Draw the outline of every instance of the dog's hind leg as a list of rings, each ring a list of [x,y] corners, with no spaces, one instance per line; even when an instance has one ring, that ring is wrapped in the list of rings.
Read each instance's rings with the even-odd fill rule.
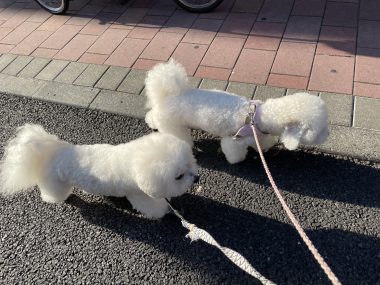
[[[38,185],[40,189],[41,195],[42,200],[49,203],[57,203],[65,201],[72,192],[73,188],[69,185],[65,183],[57,181],[49,180],[51,181],[46,181],[42,182]]]
[[[248,145],[245,138],[240,139],[236,140],[231,137],[223,137],[221,140],[221,147],[224,154],[227,160],[230,164],[234,164],[240,162],[244,160],[247,154],[248,150]]]
[[[149,196],[142,192],[138,192],[127,196],[128,199],[132,205],[133,208],[140,212],[145,216],[152,219],[157,219],[162,218],[165,214],[169,212],[169,208],[167,202],[163,199],[155,199]]]

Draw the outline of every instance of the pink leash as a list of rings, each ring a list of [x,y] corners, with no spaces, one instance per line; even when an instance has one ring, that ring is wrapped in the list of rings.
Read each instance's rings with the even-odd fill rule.
[[[253,133],[257,146],[258,151],[264,168],[268,178],[274,190],[276,195],[280,202],[283,208],[299,234],[313,255],[316,260],[319,264],[329,279],[331,280],[332,284],[337,285],[341,283],[332,271],[331,269],[320,254],[309,238],[306,234],[299,222],[291,211],[286,203],[273,178],[270,172],[265,159],[259,143],[257,132],[255,125],[253,121],[256,109],[255,108],[253,113],[250,113],[251,119],[251,126]]]

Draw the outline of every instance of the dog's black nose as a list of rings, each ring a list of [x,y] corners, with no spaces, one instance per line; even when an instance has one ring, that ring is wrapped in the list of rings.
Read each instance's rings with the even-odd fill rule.
[[[192,182],[197,183],[199,182],[199,178],[201,178],[197,175],[194,176],[194,181]]]

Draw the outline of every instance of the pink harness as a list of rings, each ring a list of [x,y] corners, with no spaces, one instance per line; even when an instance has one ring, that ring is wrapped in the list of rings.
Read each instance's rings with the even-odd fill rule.
[[[249,102],[249,106],[250,110],[246,118],[245,123],[237,132],[233,137],[235,139],[239,139],[248,136],[254,136],[252,126],[255,125],[255,118],[256,116],[260,116],[260,112],[261,110],[260,106],[262,103],[258,100],[250,100]],[[256,129],[258,132],[259,137],[260,135],[267,134],[259,130],[256,125]]]

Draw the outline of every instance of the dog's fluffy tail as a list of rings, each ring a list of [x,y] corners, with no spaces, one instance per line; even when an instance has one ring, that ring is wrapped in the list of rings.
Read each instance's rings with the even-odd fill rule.
[[[15,194],[20,191],[38,184],[45,174],[46,164],[52,157],[57,150],[68,143],[59,140],[55,135],[48,134],[42,127],[38,125],[27,124],[17,129],[16,137],[10,140],[5,149],[5,153],[0,165],[0,193],[7,195]]]
[[[146,90],[146,94],[148,98],[147,107],[151,108],[156,105],[163,101],[164,98],[168,96],[176,96],[180,94],[188,88],[188,78],[185,70],[183,66],[176,62],[176,61],[172,59],[165,63],[156,65],[153,69],[149,71],[145,80]]]

